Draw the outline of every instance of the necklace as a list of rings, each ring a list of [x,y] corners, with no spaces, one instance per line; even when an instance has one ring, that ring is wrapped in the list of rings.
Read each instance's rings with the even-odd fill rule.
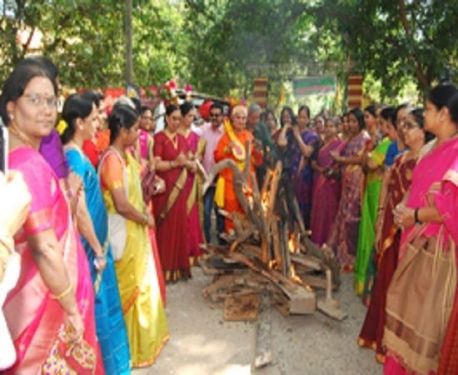
[[[176,134],[177,133],[171,134],[166,128],[165,133],[167,137],[170,141],[176,150],[178,147],[178,138]]]

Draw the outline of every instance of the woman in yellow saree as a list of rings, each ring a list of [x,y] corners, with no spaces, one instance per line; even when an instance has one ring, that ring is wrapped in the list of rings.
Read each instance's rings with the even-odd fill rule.
[[[133,367],[146,367],[154,362],[168,337],[168,325],[161,297],[156,268],[153,258],[148,228],[154,225],[154,221],[148,211],[143,199],[140,181],[140,165],[127,149],[136,143],[138,135],[138,116],[130,107],[119,105],[114,108],[109,120],[111,146],[104,155],[99,165],[103,194],[109,215],[110,241],[112,245],[124,317],[127,330]]]

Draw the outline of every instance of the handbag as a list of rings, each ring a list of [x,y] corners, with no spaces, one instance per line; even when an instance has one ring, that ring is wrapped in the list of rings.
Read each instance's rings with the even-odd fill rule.
[[[442,224],[437,237],[427,237],[422,235],[424,226],[414,230],[409,239],[405,244],[406,248],[405,254],[398,264],[387,293],[386,320],[384,335],[384,343],[389,351],[402,360],[402,365],[408,369],[421,374],[437,371],[440,350],[454,302],[456,287],[455,243],[450,239],[446,240]]]
[[[156,175],[155,171],[153,170],[148,169],[144,174],[141,180],[141,185],[143,194],[143,198],[145,203],[148,204],[151,200],[156,191],[155,183],[155,179]]]

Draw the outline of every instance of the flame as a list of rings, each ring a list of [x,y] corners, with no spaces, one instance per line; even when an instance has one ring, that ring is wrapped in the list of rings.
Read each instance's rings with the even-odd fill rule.
[[[303,285],[303,281],[302,280],[297,273],[294,265],[292,264],[291,263],[290,270],[290,279],[294,282],[298,284]]]
[[[277,260],[273,259],[274,260],[270,260],[268,263],[268,268],[270,269],[274,269],[278,263]]]

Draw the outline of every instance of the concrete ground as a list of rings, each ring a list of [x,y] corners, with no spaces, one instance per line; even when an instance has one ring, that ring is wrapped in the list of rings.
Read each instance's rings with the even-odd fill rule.
[[[167,311],[170,328],[170,340],[154,365],[149,368],[134,371],[134,375],[158,374],[163,375],[244,375],[252,374],[269,375],[300,375],[304,374],[329,375],[337,374],[360,375],[382,374],[382,367],[376,364],[373,351],[358,348],[356,341],[365,313],[365,308],[354,294],[351,286],[352,275],[343,275],[342,289],[335,295],[342,301],[342,306],[348,314],[347,319],[341,322],[335,321],[318,312],[309,316],[295,316],[283,317],[275,309],[271,312],[272,332],[272,349],[274,356],[274,364],[262,370],[251,372],[251,363],[254,356],[256,323],[234,322],[224,322],[222,306],[214,305],[202,297],[202,289],[210,283],[211,278],[203,274],[200,268],[193,268],[193,279],[168,286],[167,291],[168,304]]]

